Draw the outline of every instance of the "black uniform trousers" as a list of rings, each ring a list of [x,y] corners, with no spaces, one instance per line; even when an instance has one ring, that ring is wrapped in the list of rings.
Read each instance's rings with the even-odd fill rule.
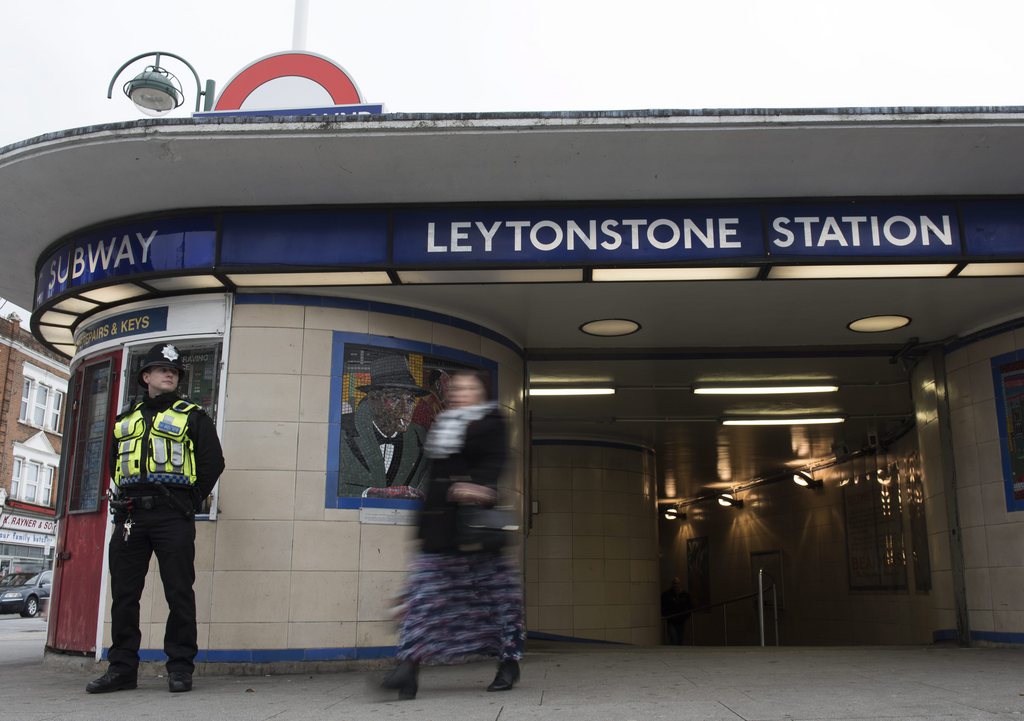
[[[164,593],[169,609],[164,638],[167,671],[193,673],[194,659],[198,651],[196,609],[194,590],[195,523],[165,498],[156,500],[152,509],[133,508],[131,514],[132,526],[128,539],[124,537],[124,517],[118,515],[108,549],[112,601],[111,618],[112,641],[108,656],[110,670],[120,674],[136,675],[138,669],[141,638],[140,621],[140,601],[152,554],[156,554]]]

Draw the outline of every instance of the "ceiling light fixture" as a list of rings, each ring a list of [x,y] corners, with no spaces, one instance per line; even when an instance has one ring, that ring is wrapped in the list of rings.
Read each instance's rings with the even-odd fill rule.
[[[772,417],[744,417],[726,418],[721,421],[722,425],[735,426],[806,425],[836,424],[845,422],[845,418],[840,416],[832,416]]]
[[[824,485],[822,481],[814,478],[810,472],[804,471],[798,471],[792,474],[792,479],[795,484],[805,488],[820,488]]]
[[[615,393],[615,389],[608,387],[546,387],[537,388],[531,387],[528,391],[529,396],[581,396],[604,395],[611,395]]]
[[[901,315],[877,315],[860,318],[848,323],[847,328],[852,331],[862,333],[869,333],[884,332],[904,327],[910,324],[911,320],[909,317]]]
[[[818,393],[837,392],[839,386],[831,384],[788,384],[766,383],[764,384],[742,385],[730,385],[698,384],[693,387],[693,394],[722,395],[752,395]]]
[[[735,498],[732,493],[723,493],[718,498],[718,503],[722,506],[726,507],[743,508],[743,501]]]
[[[612,318],[610,319],[602,319],[586,322],[579,326],[579,330],[585,334],[604,337],[615,337],[629,335],[634,333],[640,330],[641,326],[638,322],[627,319],[622,319]]]

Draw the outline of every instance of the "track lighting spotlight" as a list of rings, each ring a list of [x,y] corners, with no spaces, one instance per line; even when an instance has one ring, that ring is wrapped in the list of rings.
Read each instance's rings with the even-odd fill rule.
[[[792,478],[793,482],[802,487],[809,488],[819,488],[823,487],[823,482],[814,478],[812,474],[806,471],[798,471],[792,474]]]
[[[729,507],[740,508],[743,506],[743,501],[735,498],[732,493],[723,493],[718,498],[718,503],[723,506]]]

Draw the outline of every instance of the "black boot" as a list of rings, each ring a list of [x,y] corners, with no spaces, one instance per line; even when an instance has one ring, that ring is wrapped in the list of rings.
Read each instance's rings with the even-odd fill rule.
[[[504,660],[500,662],[497,673],[491,684],[487,687],[487,691],[499,691],[510,690],[520,677],[520,669],[517,660]]]
[[[388,674],[380,684],[386,689],[398,689],[398,696],[400,700],[410,700],[415,698],[418,690],[418,662],[408,661],[403,662]]]
[[[137,676],[133,673],[127,674],[114,672],[108,670],[105,674],[87,684],[86,689],[87,693],[94,694],[133,689],[137,689]]]

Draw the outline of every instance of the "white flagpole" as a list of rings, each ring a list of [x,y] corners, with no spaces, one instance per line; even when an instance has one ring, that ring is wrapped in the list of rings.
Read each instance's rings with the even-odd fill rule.
[[[306,50],[306,45],[307,32],[309,9],[309,0],[296,0],[293,29],[293,50]]]

